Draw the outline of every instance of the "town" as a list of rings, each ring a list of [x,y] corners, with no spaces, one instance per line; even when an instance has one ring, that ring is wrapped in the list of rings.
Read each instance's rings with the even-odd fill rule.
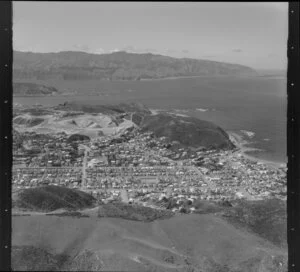
[[[105,203],[112,201],[122,201],[128,203],[137,203],[156,208],[162,199],[171,199],[178,204],[188,201],[192,202],[198,199],[216,201],[235,200],[241,198],[256,200],[271,197],[286,199],[286,169],[272,167],[246,158],[237,150],[193,150],[183,147],[174,148],[179,143],[168,141],[166,137],[157,138],[150,132],[143,133],[137,129],[131,129],[120,135],[103,136],[92,139],[78,135],[70,136],[64,133],[52,135],[37,134],[33,132],[22,133],[14,140],[13,151],[14,156],[12,185],[14,190],[45,185],[56,185],[79,189],[91,194],[99,200]],[[180,204],[177,209],[173,207],[173,211],[180,210]]]

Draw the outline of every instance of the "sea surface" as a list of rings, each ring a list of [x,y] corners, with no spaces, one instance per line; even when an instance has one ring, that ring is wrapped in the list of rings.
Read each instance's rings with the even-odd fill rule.
[[[227,131],[232,131],[238,133],[248,141],[250,146],[261,150],[250,155],[267,160],[284,163],[287,161],[286,152],[286,130],[287,102],[286,81],[285,77],[213,78],[194,77],[190,78],[138,81],[108,81],[86,80],[82,81],[74,80],[61,80],[35,81],[35,82],[57,87],[60,91],[71,92],[76,92],[76,94],[67,96],[35,97],[14,97],[14,103],[29,105],[39,104],[46,105],[57,105],[66,101],[81,101],[92,104],[103,104],[125,102],[140,102],[152,109],[156,109],[172,111],[178,114],[183,114],[214,122]]]

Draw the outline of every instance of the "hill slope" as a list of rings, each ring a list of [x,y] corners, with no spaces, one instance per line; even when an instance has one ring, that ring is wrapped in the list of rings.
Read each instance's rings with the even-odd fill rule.
[[[161,55],[128,53],[123,51],[100,55],[81,52],[66,51],[57,53],[40,53],[22,52],[14,51],[14,65],[13,70],[15,78],[28,78],[47,79],[51,78],[74,79],[87,79],[134,80],[171,77],[188,76],[236,76],[243,75],[250,76],[257,75],[256,71],[251,68],[245,66],[205,60],[187,59],[189,58],[178,59]]]
[[[268,240],[278,246],[287,248],[287,225],[286,202],[282,200],[278,199],[265,199],[267,200],[251,201],[239,200],[233,208],[227,210],[224,216],[230,222],[237,226],[245,228]]]
[[[184,215],[148,223],[132,221],[122,219],[104,218],[98,219],[95,217],[83,218],[62,217],[39,215],[13,217],[12,264],[14,269],[32,267],[35,263],[35,270],[46,265],[41,262],[50,263],[52,269],[61,270],[80,270],[148,271],[175,271],[179,272],[196,271],[215,272],[219,271],[244,272],[258,272],[273,271],[282,272],[286,270],[286,252],[276,247],[262,239],[250,233],[237,229],[220,218],[212,215]],[[36,262],[38,251],[41,256],[40,261]],[[26,254],[27,258],[21,257]]]

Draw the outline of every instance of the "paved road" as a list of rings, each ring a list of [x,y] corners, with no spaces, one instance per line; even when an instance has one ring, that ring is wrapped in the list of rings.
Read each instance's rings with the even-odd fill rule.
[[[82,144],[79,146],[81,146],[85,149],[84,154],[82,168],[82,181],[81,185],[82,189],[85,189],[87,184],[86,185],[87,177],[86,171],[87,165],[87,154],[89,150],[90,152],[90,148],[87,146]]]
[[[206,175],[202,173],[200,169],[194,166],[188,166],[190,170],[192,170],[198,173],[199,174],[206,184],[208,184],[208,187],[213,190],[216,189],[216,185],[206,177]]]

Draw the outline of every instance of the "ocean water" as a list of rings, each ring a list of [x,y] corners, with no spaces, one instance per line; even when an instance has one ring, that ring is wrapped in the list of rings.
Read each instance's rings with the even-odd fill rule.
[[[125,102],[142,102],[150,108],[169,110],[196,117],[200,119],[211,121],[228,131],[234,131],[243,136],[249,142],[249,146],[262,150],[250,155],[273,161],[286,163],[286,115],[287,105],[286,78],[282,77],[221,78],[198,78],[185,78],[145,81],[98,81],[94,80],[80,81],[57,81],[53,80],[36,82],[56,87],[63,91],[75,91],[77,95],[67,96],[39,97],[15,97],[13,102],[28,105],[38,104],[49,105],[55,105],[68,101],[81,101],[92,104],[101,104]]]

